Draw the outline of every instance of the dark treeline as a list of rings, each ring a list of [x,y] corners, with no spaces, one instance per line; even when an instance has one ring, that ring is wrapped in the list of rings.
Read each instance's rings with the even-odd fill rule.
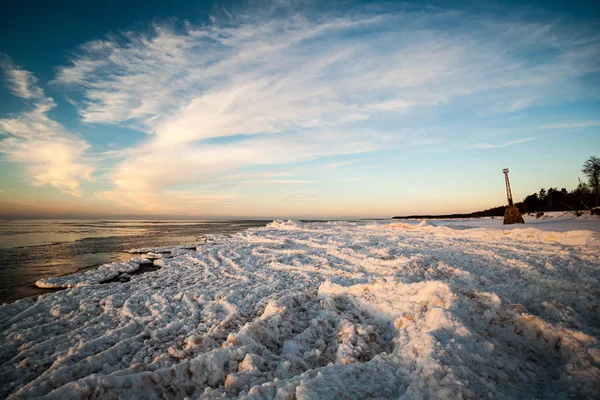
[[[541,189],[538,193],[534,193],[526,196],[523,202],[519,203],[519,209],[523,212],[552,211],[570,211],[575,210],[590,209],[597,206],[595,193],[590,189],[588,185],[580,181],[578,187],[568,192],[566,188],[559,189],[555,188]]]
[[[537,193],[533,193],[525,197],[523,201],[515,203],[521,213],[532,213],[540,211],[544,212],[553,211],[570,211],[590,209],[594,207],[595,203],[595,195],[585,183],[580,182],[576,189],[569,191],[565,188],[560,189],[554,188],[545,189],[543,188]],[[401,217],[397,216],[393,219],[435,219],[458,218],[475,218],[495,216],[500,217],[504,216],[506,204],[481,211],[465,214],[435,215],[417,215]]]
[[[541,188],[539,192],[528,195],[522,201],[515,204],[522,214],[538,212],[559,211],[571,211],[577,213],[578,210],[589,210],[599,206],[600,166],[600,159],[594,156],[584,163],[582,172],[588,176],[589,181],[587,183],[580,180],[576,188],[570,191],[565,188]],[[474,218],[496,216],[503,217],[506,205],[466,214],[436,215],[418,215],[398,217],[398,216],[392,218],[396,219],[429,219],[462,218]]]
[[[456,214],[434,215],[422,215],[400,216],[394,216],[393,219],[441,219],[464,218],[478,218],[488,216],[504,216],[505,206],[499,206],[493,208],[466,214]],[[523,203],[517,203],[516,205],[521,209],[520,205]]]

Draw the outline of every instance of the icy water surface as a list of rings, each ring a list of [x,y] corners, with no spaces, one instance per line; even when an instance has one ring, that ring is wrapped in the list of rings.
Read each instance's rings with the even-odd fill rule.
[[[23,297],[32,296],[47,292],[33,285],[40,278],[70,274],[111,262],[126,260],[134,256],[123,251],[134,248],[197,243],[201,236],[215,233],[228,234],[237,232],[251,227],[263,226],[271,221],[194,221],[134,220],[108,221],[90,220],[15,220],[0,223],[0,303],[9,302]]]

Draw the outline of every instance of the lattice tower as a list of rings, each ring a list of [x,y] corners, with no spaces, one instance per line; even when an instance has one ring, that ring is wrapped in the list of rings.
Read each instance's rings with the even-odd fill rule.
[[[502,170],[505,176],[506,190],[507,195],[508,203],[509,206],[513,206],[513,201],[512,196],[509,179],[508,175],[509,171],[509,169],[507,168]]]

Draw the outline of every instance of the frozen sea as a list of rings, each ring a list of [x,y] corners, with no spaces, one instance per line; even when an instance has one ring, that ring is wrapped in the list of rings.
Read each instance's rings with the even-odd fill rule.
[[[61,276],[84,271],[108,263],[118,261],[126,261],[135,255],[123,252],[132,248],[145,246],[191,245],[197,243],[202,236],[215,233],[230,234],[252,227],[265,226],[269,221],[231,221],[155,220],[13,220],[0,223],[0,303],[49,292],[34,285],[37,280],[52,276]]]
[[[600,387],[600,216],[554,213],[538,219],[525,215],[525,225],[504,226],[500,219],[306,222],[278,221],[232,234],[208,234],[198,245],[156,246],[145,240],[135,246],[135,257],[78,273],[39,279],[36,286],[63,290],[0,305],[0,398],[15,399],[332,399],[597,399]]]

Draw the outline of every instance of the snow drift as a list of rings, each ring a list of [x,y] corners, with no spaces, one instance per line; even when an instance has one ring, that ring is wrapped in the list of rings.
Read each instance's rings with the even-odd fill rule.
[[[0,328],[4,339],[0,346],[0,397],[61,399],[68,398],[316,398],[457,398],[554,398],[593,397],[600,392],[600,321],[599,304],[600,250],[594,230],[554,232],[531,228],[504,230],[434,222],[412,223],[302,223],[294,221],[276,221],[264,228],[252,229],[229,237],[217,236],[196,248],[145,249],[151,256],[119,265],[113,264],[85,274],[41,280],[38,285],[71,289],[0,306]],[[149,257],[160,270],[132,276],[129,282],[100,283],[133,269]]]

